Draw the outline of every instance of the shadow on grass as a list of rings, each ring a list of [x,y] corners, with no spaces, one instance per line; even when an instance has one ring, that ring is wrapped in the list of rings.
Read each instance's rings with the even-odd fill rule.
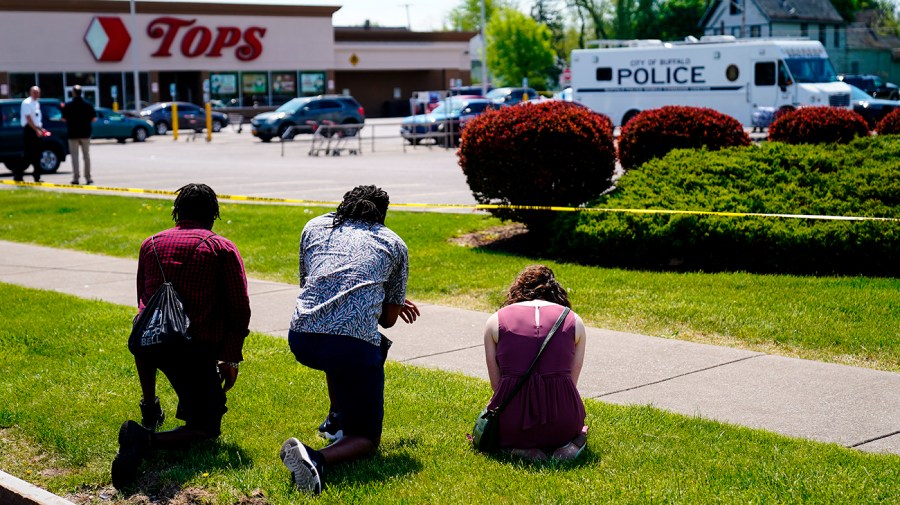
[[[350,485],[363,485],[373,482],[385,482],[394,478],[414,474],[422,470],[421,463],[408,454],[398,454],[393,451],[398,450],[414,450],[418,445],[418,440],[411,438],[405,438],[394,442],[388,447],[383,447],[389,451],[380,451],[372,458],[339,465],[326,469],[325,481],[328,486],[340,487]],[[392,454],[385,454],[385,452],[392,452]]]
[[[524,458],[505,453],[500,453],[486,456],[500,463],[512,465],[527,471],[541,471],[546,469],[561,470],[572,470],[584,467],[594,466],[600,463],[601,459],[601,454],[591,450],[589,442],[577,459],[565,461],[553,459],[542,461],[537,461]]]
[[[138,478],[134,484],[128,488],[129,494],[145,494],[156,500],[164,499],[164,503],[183,492],[183,483],[196,477],[222,469],[233,470],[252,466],[252,459],[240,446],[230,443],[225,443],[215,440],[195,443],[189,449],[174,451],[155,451],[144,460],[138,470]]]

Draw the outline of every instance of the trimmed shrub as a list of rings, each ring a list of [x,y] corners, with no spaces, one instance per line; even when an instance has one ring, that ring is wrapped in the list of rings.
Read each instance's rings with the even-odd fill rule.
[[[879,135],[893,135],[900,134],[900,109],[895,109],[884,117],[882,119],[877,125],[875,129]]]
[[[552,253],[566,259],[607,266],[669,270],[742,271],[819,274],[862,274],[898,276],[900,268],[895,256],[900,248],[900,222],[795,219],[782,217],[738,217],[692,214],[655,214],[585,212],[561,214],[557,220]],[[858,139],[849,145],[791,145],[770,142],[753,149],[729,149],[716,152],[677,150],[619,178],[616,190],[591,203],[591,207],[625,209],[653,209],[774,214],[887,217],[900,220],[900,145],[895,138],[878,136]]]
[[[646,110],[637,115],[623,127],[619,138],[618,153],[623,168],[628,169],[637,167],[651,159],[663,157],[673,149],[699,148],[705,147],[709,150],[718,150],[726,147],[749,146],[751,141],[740,122],[729,116],[708,108],[677,106],[666,106],[659,109]]]
[[[825,106],[803,107],[790,112],[778,118],[770,125],[768,137],[769,141],[793,144],[848,143],[857,137],[865,137],[869,135],[869,128],[864,118],[854,111],[844,108]]]
[[[600,195],[611,186],[611,178],[616,165],[612,122],[605,116],[570,102],[548,101],[541,103],[528,103],[487,112],[472,120],[462,132],[461,143],[458,153],[459,162],[475,199],[481,204],[504,204],[534,206],[578,206]],[[522,222],[533,230],[546,225],[552,220],[552,213],[547,211],[494,209],[490,213],[502,219]]]

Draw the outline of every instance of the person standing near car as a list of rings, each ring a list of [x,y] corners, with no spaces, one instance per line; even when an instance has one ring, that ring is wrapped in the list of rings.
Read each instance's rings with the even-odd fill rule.
[[[31,86],[29,93],[29,97],[22,101],[20,113],[20,123],[23,127],[24,155],[26,163],[23,167],[14,171],[14,181],[23,181],[24,171],[29,164],[33,165],[33,176],[35,182],[41,182],[40,145],[40,138],[47,134],[43,128],[42,118],[39,101],[41,91],[38,86]]]
[[[82,98],[82,87],[76,84],[72,90],[73,99],[65,103],[62,111],[63,119],[67,126],[69,150],[72,156],[73,176],[71,184],[78,185],[80,180],[79,159],[79,147],[83,152],[85,183],[89,185],[94,184],[91,175],[90,144],[92,133],[92,123],[97,120],[96,109]]]

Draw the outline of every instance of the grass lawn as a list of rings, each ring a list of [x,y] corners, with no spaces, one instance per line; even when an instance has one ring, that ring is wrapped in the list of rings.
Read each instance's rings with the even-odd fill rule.
[[[490,394],[487,382],[444,372],[390,363],[387,368],[385,431],[381,451],[372,459],[328,470],[328,487],[316,503],[598,503],[610,502],[735,503],[893,503],[900,494],[900,456],[877,455],[659,411],[649,407],[622,407],[588,400],[589,447],[580,461],[568,464],[534,465],[511,459],[495,459],[470,451],[464,436]],[[277,455],[281,443],[291,435],[317,448],[324,443],[313,434],[328,409],[323,376],[296,363],[283,339],[252,333],[245,346],[246,361],[230,398],[221,438],[188,451],[154,455],[142,467],[143,477],[126,493],[115,493],[110,484],[109,466],[117,448],[116,434],[121,421],[138,416],[139,389],[131,357],[125,346],[133,309],[0,283],[0,469],[82,503],[147,503],[147,497],[181,499],[176,503],[281,504],[305,500],[295,492]],[[169,416],[164,429],[174,427],[175,396],[161,376],[160,396]]]
[[[447,239],[498,224],[497,220],[481,215],[390,211],[387,224],[404,238],[410,249],[410,299],[486,311],[497,309],[505,289],[523,267],[536,261],[552,266],[569,292],[574,308],[589,325],[623,331],[745,348],[765,352],[900,372],[900,280],[892,278],[791,276],[738,273],[673,273],[600,268],[453,245]],[[21,189],[0,192],[0,238],[124,257],[136,257],[140,242],[155,231],[171,226],[171,201],[113,196],[72,194]],[[224,203],[214,230],[234,241],[240,249],[250,276],[291,283],[296,282],[299,234],[307,220],[330,209]]]

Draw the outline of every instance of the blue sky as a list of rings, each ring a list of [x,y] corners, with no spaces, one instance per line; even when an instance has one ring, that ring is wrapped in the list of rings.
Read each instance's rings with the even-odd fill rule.
[[[326,5],[343,6],[334,16],[333,23],[337,26],[347,26],[362,25],[367,19],[380,26],[407,26],[407,19],[414,31],[428,31],[442,29],[447,12],[460,3],[456,0],[258,0],[217,0],[226,3],[247,3],[305,5]],[[524,12],[528,11],[532,2],[528,0],[519,0],[517,3]],[[185,1],[183,0],[162,0],[166,1]]]

